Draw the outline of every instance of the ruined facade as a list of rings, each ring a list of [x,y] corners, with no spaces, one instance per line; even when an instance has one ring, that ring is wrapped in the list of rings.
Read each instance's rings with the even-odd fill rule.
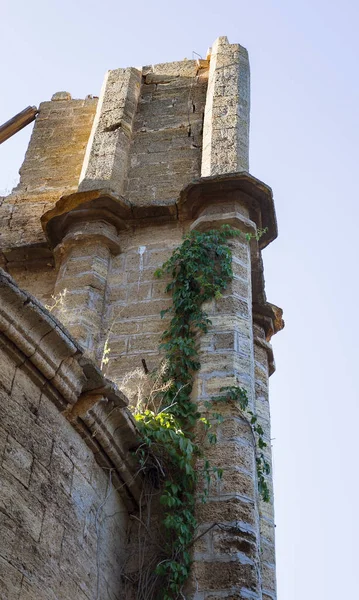
[[[9,196],[0,200],[1,245],[0,306],[0,474],[0,597],[9,600],[102,600],[142,598],[128,583],[125,571],[141,567],[128,565],[128,548],[137,543],[133,522],[144,509],[143,483],[131,451],[139,441],[126,399],[115,385],[145,358],[149,370],[159,363],[158,343],[165,326],[160,314],[172,301],[165,291],[166,282],[155,278],[153,272],[165,262],[187,231],[213,229],[227,223],[247,234],[265,230],[260,238],[232,240],[234,278],[224,295],[207,306],[212,325],[209,333],[200,338],[201,364],[193,394],[199,406],[226,385],[241,384],[247,391],[251,408],[265,432],[267,459],[271,461],[268,380],[275,367],[269,338],[282,327],[281,310],[266,301],[261,252],[278,235],[271,189],[248,173],[249,113],[249,64],[246,50],[222,37],[217,39],[205,60],[190,60],[107,72],[100,96],[77,100],[62,91],[40,105],[18,185]],[[274,600],[276,596],[272,476],[268,476],[272,502],[264,504],[257,490],[255,439],[234,406],[225,406],[211,458],[223,471],[222,479],[212,483],[207,504],[198,503],[199,536],[193,548],[193,569],[184,597],[192,600],[247,599]],[[107,365],[102,362],[105,343],[111,348]]]

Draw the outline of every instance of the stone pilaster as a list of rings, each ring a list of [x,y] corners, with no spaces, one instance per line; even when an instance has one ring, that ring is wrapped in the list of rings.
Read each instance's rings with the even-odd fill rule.
[[[213,405],[213,410],[222,414],[223,423],[217,427],[217,444],[207,447],[206,454],[212,465],[223,469],[223,476],[211,485],[208,503],[198,506],[201,524],[199,532],[203,533],[214,525],[213,529],[204,534],[195,549],[195,562],[194,571],[198,592],[192,597],[196,600],[211,598],[210,593],[216,592],[228,598],[235,593],[236,598],[261,598],[259,513],[256,477],[256,444],[248,422],[244,419],[235,404]],[[221,299],[217,300],[208,308],[212,324],[210,332],[201,342],[201,370],[198,377],[198,399],[200,407],[214,396],[219,394],[222,387],[239,385],[247,390],[250,408],[255,409],[255,382],[252,319],[251,244],[244,237],[231,241],[235,277]],[[232,224],[243,231],[247,231],[247,217],[242,221],[240,214],[237,210],[237,222]],[[213,220],[210,227],[217,226],[222,222]]]
[[[120,253],[119,237],[118,232],[124,225],[120,215],[127,210],[124,204],[106,196],[89,199],[88,194],[75,194],[60,200],[54,208],[43,216],[43,226],[50,242],[54,249],[56,264],[58,270],[54,293],[55,302],[54,313],[75,337],[91,358],[101,361],[102,347],[100,343],[103,332],[103,316],[105,307],[108,275],[112,256]]]
[[[270,426],[270,415],[268,391],[269,363],[268,357],[271,353],[271,348],[269,343],[265,339],[263,328],[254,323],[254,349],[255,371],[255,413],[258,419],[258,423],[262,426],[264,433],[263,440],[267,443],[267,447],[264,452],[266,459],[270,465],[272,470],[272,460]],[[270,502],[264,502],[260,496],[259,501],[260,537],[260,562],[263,596],[264,600],[274,599],[276,592],[275,561],[275,529],[274,516],[273,493],[272,475],[267,476],[267,482],[270,492]]]
[[[213,45],[210,60],[210,65],[204,121],[202,163],[202,176],[214,175],[249,170],[249,124],[250,102],[250,80],[248,54],[245,48],[237,44],[229,44],[227,37],[219,37]]]
[[[83,167],[80,177],[79,190],[84,191],[107,188],[116,194],[123,194],[127,171],[132,134],[133,123],[137,108],[141,83],[141,71],[134,68],[109,70],[105,78],[97,108],[96,114],[86,151]]]
[[[55,249],[55,257],[59,268],[55,288],[55,297],[59,302],[54,311],[70,332],[79,342],[91,357],[98,358],[99,345],[101,333],[108,274],[111,258],[111,249],[117,254],[119,249],[116,230],[113,225],[97,221],[86,223],[76,223],[71,226],[62,241]]]
[[[282,311],[273,305],[266,303],[254,306],[253,323],[254,355],[255,373],[255,413],[264,432],[263,438],[267,444],[264,454],[271,468],[271,473],[267,478],[267,482],[270,492],[270,501],[266,503],[259,497],[260,545],[260,565],[262,582],[263,600],[276,600],[275,543],[274,497],[273,492],[272,463],[271,430],[269,395],[269,378],[275,370],[275,366],[272,347],[269,341],[273,335],[283,327]]]
[[[218,228],[226,223],[241,231],[242,236],[228,240],[232,251],[234,279],[221,297],[206,306],[213,325],[207,335],[200,338],[201,366],[194,389],[194,394],[201,410],[209,415],[205,404],[217,395],[221,395],[221,388],[228,386],[240,386],[247,390],[250,411],[257,412],[256,384],[257,370],[253,323],[253,303],[257,304],[264,294],[262,281],[258,275],[260,268],[260,246],[264,247],[277,234],[270,193],[259,186],[253,178],[244,174],[204,179],[193,185],[183,194],[180,212],[192,220],[191,228],[203,231]],[[199,538],[194,547],[194,562],[190,593],[191,600],[203,600],[211,598],[262,599],[264,565],[261,567],[261,503],[258,491],[256,463],[257,444],[248,420],[235,403],[214,404],[213,411],[222,414],[223,422],[216,426],[217,443],[206,448],[206,455],[212,465],[223,469],[223,477],[211,484],[207,504],[198,503]],[[254,235],[263,225],[269,228],[259,242]],[[247,233],[254,234],[251,239],[246,238]]]

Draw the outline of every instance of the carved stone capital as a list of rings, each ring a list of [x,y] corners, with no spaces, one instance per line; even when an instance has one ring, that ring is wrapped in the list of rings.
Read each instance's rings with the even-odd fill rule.
[[[263,303],[265,304],[259,304],[253,303],[253,321],[263,327],[267,341],[270,341],[271,337],[284,328],[285,323],[282,317],[283,315],[283,310],[275,305],[268,302]]]
[[[239,212],[255,224],[258,229],[266,230],[259,240],[259,248],[264,248],[277,237],[277,225],[272,193],[269,187],[246,172],[238,172],[201,178],[186,186],[181,192],[177,203],[179,220],[197,220],[206,208],[211,206],[216,208],[216,212],[223,213]]]
[[[56,204],[54,208],[44,214],[41,219],[43,228],[52,248],[60,247],[63,242],[70,244],[90,239],[102,239],[115,255],[120,251],[118,235],[119,231],[127,228],[126,220],[131,214],[130,204],[123,197],[116,197],[103,191],[100,193],[96,191],[80,192],[62,197]]]

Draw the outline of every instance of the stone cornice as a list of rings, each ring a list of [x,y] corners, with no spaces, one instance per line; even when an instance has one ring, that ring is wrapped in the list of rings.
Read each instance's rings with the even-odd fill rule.
[[[77,192],[60,198],[53,209],[43,214],[41,218],[41,223],[53,249],[61,242],[72,225],[79,223],[88,223],[92,221],[103,221],[112,225],[119,231],[128,227],[127,221],[131,211],[130,203],[120,196],[115,196],[106,190],[97,191]]]
[[[262,304],[253,302],[253,321],[263,327],[265,333],[266,339],[269,342],[272,336],[278,332],[283,329],[285,324],[283,318],[283,310],[277,306],[268,302]]]
[[[195,219],[200,213],[202,209],[211,204],[218,204],[229,199],[237,199],[249,208],[250,219],[256,223],[258,229],[266,229],[259,242],[260,248],[264,248],[277,237],[278,232],[272,192],[268,186],[248,173],[244,171],[242,172],[204,177],[190,183],[183,189],[177,202],[180,220]]]
[[[249,210],[251,219],[259,229],[267,229],[259,241],[260,248],[264,248],[277,237],[277,225],[272,192],[269,187],[248,173],[243,172],[205,177],[195,180],[183,188],[177,200],[166,202],[140,206],[131,204],[125,197],[115,194],[111,189],[104,189],[85,191],[79,191],[69,195],[62,196],[53,208],[41,217],[42,226],[53,248],[59,244],[69,228],[73,223],[97,220],[103,220],[115,226],[118,231],[131,227],[164,222],[193,220],[198,218],[202,209],[213,203],[217,205],[228,198],[240,200]]]

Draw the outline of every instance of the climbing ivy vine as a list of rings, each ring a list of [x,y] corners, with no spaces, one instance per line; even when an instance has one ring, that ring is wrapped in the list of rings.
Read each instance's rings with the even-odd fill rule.
[[[175,600],[180,596],[182,587],[188,576],[191,564],[191,549],[197,524],[194,516],[196,487],[203,488],[203,500],[205,501],[211,477],[221,477],[221,469],[211,466],[203,453],[203,444],[197,443],[200,436],[206,435],[210,443],[216,443],[216,435],[210,431],[212,421],[220,421],[220,413],[212,412],[209,420],[201,415],[191,397],[194,375],[200,368],[197,340],[199,334],[207,332],[211,322],[203,307],[204,303],[220,296],[233,277],[232,266],[232,254],[228,242],[229,238],[239,237],[242,233],[224,224],[220,229],[203,232],[193,231],[185,236],[182,245],[175,250],[167,262],[155,273],[156,277],[171,276],[165,290],[172,295],[172,307],[161,312],[161,318],[168,313],[171,317],[168,327],[163,334],[160,347],[166,362],[158,410],[145,409],[135,415],[144,442],[137,451],[142,466],[148,465],[148,455],[152,455],[160,467],[163,490],[160,501],[164,508],[163,519],[165,534],[164,559],[157,564],[156,573],[164,577],[166,584],[161,594],[161,600]],[[263,450],[266,445],[263,439],[263,432],[254,414],[249,412],[248,419],[260,450],[257,454],[257,466],[259,490],[264,500],[269,501],[269,492],[264,476],[269,473],[269,466],[264,457]],[[222,395],[213,398],[206,408],[213,409],[215,403],[228,401],[237,402],[242,413],[248,412],[248,398],[244,389],[235,386],[221,389]],[[196,468],[195,463],[201,457],[202,469]]]

